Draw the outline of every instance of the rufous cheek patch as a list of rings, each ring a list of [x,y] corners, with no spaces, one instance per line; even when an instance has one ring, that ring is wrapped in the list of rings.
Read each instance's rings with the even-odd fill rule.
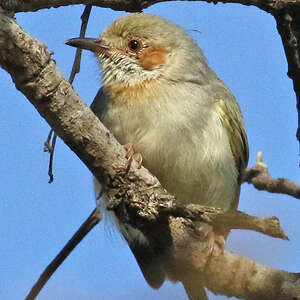
[[[152,48],[148,48],[143,51],[142,52],[139,57],[139,63],[143,68],[147,70],[151,70],[160,65],[164,65],[166,61],[166,57],[168,52],[165,48],[156,48],[150,47]]]

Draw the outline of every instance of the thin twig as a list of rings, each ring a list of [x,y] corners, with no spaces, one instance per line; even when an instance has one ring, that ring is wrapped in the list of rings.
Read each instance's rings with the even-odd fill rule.
[[[261,152],[258,152],[257,157],[256,165],[254,167],[246,169],[243,176],[243,181],[253,185],[256,189],[260,190],[264,190],[273,193],[279,193],[289,195],[294,197],[300,200],[300,186],[295,183],[289,179],[285,178],[273,178],[270,174],[268,170],[267,166],[263,161]]]
[[[54,179],[53,172],[53,165],[54,153],[57,136],[53,130],[54,129],[51,129],[48,135],[48,137],[45,143],[44,144],[44,152],[49,152],[50,156],[49,160],[49,164],[48,171],[49,179],[48,183],[52,183]],[[53,138],[52,136],[53,133]],[[51,141],[51,146],[50,144]]]
[[[49,179],[48,183],[52,183],[54,179],[53,170],[53,165],[54,153],[56,142],[57,136],[55,132],[54,133],[51,146],[52,151],[50,152],[49,167],[48,171]]]
[[[276,238],[287,240],[289,240],[280,225],[279,219],[277,217],[263,218],[249,215],[240,211],[225,211],[219,208],[202,206],[193,204],[185,205],[180,205],[173,201],[169,202],[167,201],[159,205],[159,212],[176,217],[188,218],[194,221],[203,221],[214,226],[229,229],[236,229],[253,230],[267,235]]]
[[[48,183],[52,183],[54,179],[53,170],[53,165],[54,153],[56,142],[57,136],[55,132],[54,133],[52,141],[51,148],[52,149],[50,153],[49,166],[48,172],[49,178],[49,179]]]
[[[54,153],[57,136],[55,132],[51,129],[46,142],[45,143],[44,151],[46,151],[50,153],[49,164],[48,171],[49,179],[48,183],[52,183],[54,179],[53,170],[53,165]],[[70,72],[69,82],[72,84],[75,78],[76,74],[80,72],[80,67],[82,50],[81,49],[77,48],[71,73]],[[85,35],[89,18],[92,7],[91,5],[86,5],[83,13],[81,17],[82,22],[80,32],[80,36],[82,39]],[[50,147],[50,142],[51,138],[53,131],[54,133],[51,146]]]
[[[26,300],[31,300],[35,299],[43,287],[45,285],[52,275],[63,262],[69,255],[73,250],[83,239],[91,230],[94,226],[98,224],[101,218],[99,208],[95,208],[88,218],[86,220],[80,227],[55,258],[51,262],[46,268],[40,276],[38,280],[34,285],[25,299]]]
[[[44,144],[44,152],[49,152],[49,154],[52,150],[51,146],[50,145],[51,138],[54,131],[51,129],[48,135],[46,142]]]
[[[76,74],[80,72],[80,67],[81,59],[82,49],[77,48],[73,65],[71,73],[69,78],[69,82],[72,84]],[[85,36],[86,30],[90,14],[92,7],[91,5],[86,5],[83,13],[81,17],[82,22],[80,32],[80,38],[86,37]]]

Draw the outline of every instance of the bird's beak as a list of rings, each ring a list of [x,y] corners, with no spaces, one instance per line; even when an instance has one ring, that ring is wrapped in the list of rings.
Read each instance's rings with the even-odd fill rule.
[[[82,49],[86,49],[91,51],[95,53],[104,52],[105,52],[111,48],[101,39],[89,38],[73,38],[66,41],[65,44]]]

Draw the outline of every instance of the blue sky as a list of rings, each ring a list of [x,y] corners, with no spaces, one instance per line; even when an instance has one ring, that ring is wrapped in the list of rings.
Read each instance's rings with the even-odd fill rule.
[[[1,100],[0,104],[1,168],[2,174],[0,184],[1,201],[0,206],[0,299],[14,300],[23,299],[44,268],[57,253],[95,206],[91,175],[87,169],[62,141],[58,141],[54,166],[55,180],[53,184],[48,185],[48,155],[43,152],[43,145],[50,128],[33,107],[15,87],[7,73],[0,69]],[[250,144],[250,166],[254,164],[257,151],[261,150],[273,176],[287,177],[299,183],[299,146],[295,137],[297,120],[292,82],[286,76],[287,66],[280,38],[277,33],[274,19],[269,15],[253,7],[191,2],[168,2],[150,7],[146,12],[157,14],[183,26],[204,50],[210,65],[233,92],[239,102],[244,115]],[[158,291],[147,286],[129,249],[116,232],[103,223],[94,229],[63,264],[45,287],[38,298],[42,300],[123,299],[174,299],[183,300],[187,298],[180,284],[167,283]],[[228,240],[227,249],[245,255],[262,263],[290,271],[300,272],[300,226],[299,222],[300,202],[290,197],[257,191],[251,186],[243,185],[239,209],[248,213],[260,216],[278,216],[291,242],[273,239],[254,232],[233,231]],[[48,45],[49,50],[54,51],[54,58],[64,74],[69,76],[74,56],[74,48],[64,45],[64,41],[79,34],[82,5],[16,15],[17,21],[31,34]],[[82,60],[81,73],[75,78],[74,87],[82,98],[90,104],[100,85],[99,69],[92,54],[84,52]],[[125,13],[99,8],[93,8],[86,36],[96,37],[116,18]],[[210,299],[227,299],[222,296],[210,295]]]

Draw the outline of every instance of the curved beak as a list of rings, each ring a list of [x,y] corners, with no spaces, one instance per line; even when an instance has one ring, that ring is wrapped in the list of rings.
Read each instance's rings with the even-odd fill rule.
[[[66,44],[73,47],[77,47],[77,48],[89,50],[95,53],[100,52],[101,52],[104,50],[108,50],[110,49],[108,45],[102,40],[101,39],[89,38],[73,38],[68,40],[64,43]]]

